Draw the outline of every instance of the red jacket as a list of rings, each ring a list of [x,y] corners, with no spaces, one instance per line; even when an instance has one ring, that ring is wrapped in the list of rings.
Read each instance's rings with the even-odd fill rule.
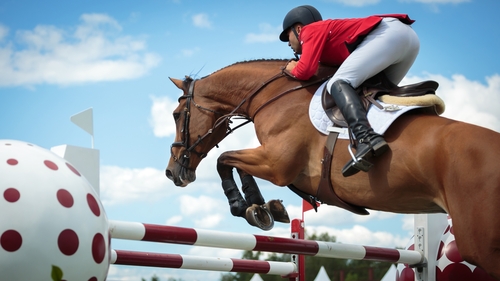
[[[296,66],[291,72],[297,79],[306,80],[314,75],[320,62],[327,65],[336,66],[340,66],[350,54],[364,38],[370,32],[381,22],[384,17],[392,17],[397,18],[405,24],[411,24],[415,21],[411,19],[405,14],[387,14],[385,15],[377,15],[364,18],[344,19],[332,19],[315,22],[307,25],[302,28],[299,37],[299,41],[302,42],[302,54]]]

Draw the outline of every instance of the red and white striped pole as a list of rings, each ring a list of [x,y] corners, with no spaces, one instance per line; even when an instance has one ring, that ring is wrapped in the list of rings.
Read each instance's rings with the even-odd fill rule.
[[[118,250],[112,250],[110,263],[122,265],[143,266],[184,269],[217,271],[232,272],[240,272],[266,274],[280,275],[287,278],[294,278],[297,274],[297,268],[295,264],[291,262],[282,262],[238,259],[230,258],[204,257],[175,254],[155,253]]]
[[[245,250],[307,255],[323,257],[349,259],[382,261],[396,263],[403,263],[411,265],[422,263],[424,259],[422,253],[415,251],[347,244],[342,244],[322,241],[298,240],[287,238],[257,235],[216,231],[160,225],[146,224],[135,222],[113,221],[109,221],[111,237],[121,239],[136,240],[212,247]]]

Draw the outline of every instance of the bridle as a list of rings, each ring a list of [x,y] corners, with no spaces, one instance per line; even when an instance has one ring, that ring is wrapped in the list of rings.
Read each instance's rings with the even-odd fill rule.
[[[201,152],[194,149],[206,138],[210,135],[224,123],[226,127],[226,136],[228,135],[237,129],[253,121],[258,112],[271,103],[288,93],[328,80],[331,76],[324,77],[314,81],[293,87],[279,94],[257,108],[252,117],[238,113],[237,112],[246,102],[250,100],[266,86],[279,78],[289,75],[283,67],[281,72],[275,75],[257,87],[238,104],[230,113],[226,114],[201,106],[194,101],[194,89],[196,80],[186,76],[186,81],[190,82],[187,95],[180,96],[178,101],[185,99],[186,103],[184,110],[184,123],[181,131],[182,135],[181,141],[172,143],[170,150],[172,159],[185,169],[190,170],[194,170],[186,165],[185,162],[189,160],[192,153],[196,154],[201,160],[206,156],[208,152]],[[195,107],[201,110],[213,113],[215,115],[221,115],[210,129],[202,136],[198,135],[197,141],[190,145],[190,136],[189,127],[191,112],[191,103]],[[247,120],[246,121],[233,128],[229,127],[232,121],[230,120],[234,117]],[[183,147],[184,150],[178,158],[173,152],[173,147]]]
[[[191,112],[191,103],[197,108],[201,110],[207,111],[212,113],[222,115],[222,113],[213,110],[202,106],[198,104],[194,101],[194,86],[196,80],[192,80],[190,77],[186,77],[186,81],[189,81],[190,83],[188,90],[188,94],[183,96],[179,97],[178,102],[180,103],[181,100],[186,99],[186,104],[184,110],[184,120],[183,127],[181,131],[182,135],[181,141],[172,143],[171,148],[171,156],[175,162],[179,163],[182,167],[186,169],[191,169],[185,165],[184,162],[189,160],[192,152],[202,159],[206,157],[207,153],[196,151],[195,149],[206,137],[212,133],[214,129],[220,126],[220,124],[214,124],[213,128],[209,130],[202,136],[198,136],[198,139],[191,145],[189,144],[190,140],[190,136],[189,127]],[[173,147],[181,147],[186,148],[178,158],[173,152]]]

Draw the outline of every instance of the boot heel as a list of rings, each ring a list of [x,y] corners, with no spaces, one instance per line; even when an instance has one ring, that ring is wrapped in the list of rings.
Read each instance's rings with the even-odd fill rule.
[[[382,140],[374,145],[372,151],[373,149],[373,154],[376,158],[377,157],[381,155],[387,151],[389,147],[386,141],[384,140]]]
[[[344,177],[348,177],[356,174],[360,171],[367,172],[370,170],[373,165],[373,164],[361,158],[356,162],[352,160],[347,163],[343,168],[342,170],[342,174]]]

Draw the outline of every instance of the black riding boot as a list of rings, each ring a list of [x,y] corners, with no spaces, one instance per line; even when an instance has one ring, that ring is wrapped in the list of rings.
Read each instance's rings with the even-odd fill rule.
[[[368,161],[373,157],[381,155],[388,149],[388,145],[382,136],[374,132],[369,123],[366,116],[366,111],[360,98],[351,85],[344,81],[340,80],[334,82],[330,92],[352,132],[356,138],[357,142],[356,152],[354,158],[345,165],[342,171],[343,176],[347,177],[355,174],[361,170],[366,172],[374,165]]]

